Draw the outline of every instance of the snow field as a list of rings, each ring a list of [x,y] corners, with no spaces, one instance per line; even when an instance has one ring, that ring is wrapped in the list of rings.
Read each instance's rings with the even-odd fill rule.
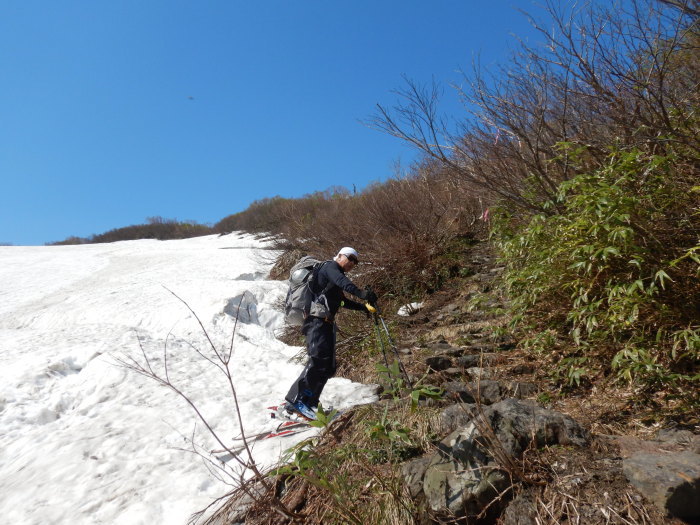
[[[117,359],[131,356],[143,363],[142,347],[156,372],[163,375],[165,347],[171,381],[195,402],[219,436],[229,445],[240,432],[231,395],[223,374],[196,354],[192,347],[213,356],[199,324],[171,291],[190,304],[219,350],[228,350],[235,321],[231,314],[238,316],[231,365],[246,433],[255,433],[271,426],[265,407],[279,402],[303,365],[289,360],[302,349],[282,344],[273,334],[283,326],[278,306],[286,293],[286,283],[263,280],[276,254],[250,236],[233,234],[174,241],[130,241],[99,245],[40,247],[0,247],[0,511],[9,524],[103,523],[116,524],[186,523],[188,516],[231,488],[208,473],[201,458],[185,450],[194,430],[195,442],[206,450],[221,448],[208,434],[184,400],[155,382],[118,366]],[[328,384],[321,402],[342,408],[374,400],[370,387],[334,377]],[[253,452],[261,465],[272,465],[288,446],[310,434],[259,442]]]

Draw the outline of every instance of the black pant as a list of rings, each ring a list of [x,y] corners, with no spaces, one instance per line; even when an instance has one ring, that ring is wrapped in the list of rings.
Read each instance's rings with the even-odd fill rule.
[[[300,376],[293,384],[285,398],[289,403],[294,403],[300,400],[310,407],[314,407],[318,405],[320,395],[327,382],[336,372],[335,344],[336,340],[336,331],[335,324],[316,317],[309,317],[301,330],[306,336],[308,361]]]

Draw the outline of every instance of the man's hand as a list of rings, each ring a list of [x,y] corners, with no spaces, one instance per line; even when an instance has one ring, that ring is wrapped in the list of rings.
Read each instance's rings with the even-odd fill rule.
[[[377,294],[375,292],[370,289],[369,289],[365,291],[365,295],[364,299],[372,306],[376,305],[378,298]]]

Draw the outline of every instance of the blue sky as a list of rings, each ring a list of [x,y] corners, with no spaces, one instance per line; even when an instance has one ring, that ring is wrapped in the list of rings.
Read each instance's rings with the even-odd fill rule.
[[[338,185],[361,188],[392,175],[395,160],[408,165],[416,154],[400,141],[364,126],[360,121],[371,116],[377,103],[391,105],[397,98],[391,91],[403,86],[403,76],[424,84],[434,79],[446,85],[443,109],[447,114],[460,116],[464,111],[448,84],[463,81],[459,69],[468,70],[477,55],[484,65],[507,61],[508,50],[516,46],[515,34],[526,38],[534,33],[518,8],[539,13],[531,0],[454,0],[256,1],[99,0],[71,1],[0,0],[0,175],[2,183],[0,214],[0,243],[39,244],[145,222],[146,217],[156,216],[213,223],[248,206],[253,200],[276,195],[292,197]]]

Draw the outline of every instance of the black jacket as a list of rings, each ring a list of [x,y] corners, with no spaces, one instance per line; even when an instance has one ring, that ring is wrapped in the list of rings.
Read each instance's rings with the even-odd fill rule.
[[[366,293],[355,285],[345,274],[337,262],[331,260],[325,262],[318,271],[314,278],[314,284],[313,291],[317,294],[321,294],[325,289],[325,294],[330,312],[330,318],[333,319],[341,306],[352,310],[365,311],[366,307],[361,303],[345,298],[344,291],[363,299],[366,297]]]

